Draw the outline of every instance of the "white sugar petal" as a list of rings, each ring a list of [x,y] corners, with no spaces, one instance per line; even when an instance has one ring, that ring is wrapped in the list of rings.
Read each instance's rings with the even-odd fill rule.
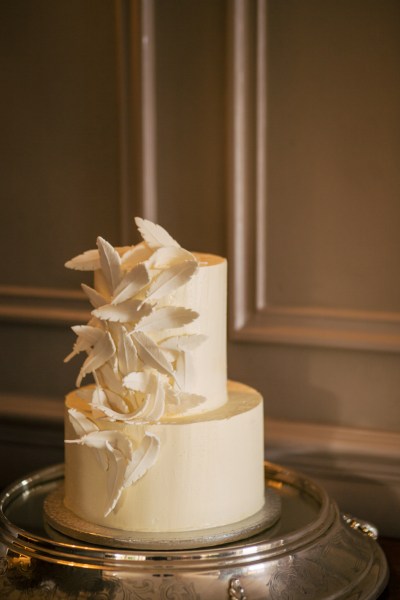
[[[99,431],[90,433],[73,442],[82,444],[100,451],[106,451],[108,458],[107,487],[108,494],[107,495],[105,517],[115,508],[123,488],[126,478],[126,471],[131,462],[133,453],[132,449],[132,445],[129,439],[121,433],[116,431]]]
[[[107,404],[99,406],[93,404],[93,409],[99,411],[102,419],[111,422],[123,422],[130,421],[134,419],[134,413],[123,413],[112,408]]]
[[[68,410],[69,420],[73,427],[76,434],[80,437],[99,430],[93,421],[86,417],[83,413],[73,407]]]
[[[107,478],[108,498],[108,506],[105,512],[105,517],[114,509],[120,497],[126,478],[126,473],[132,459],[133,450],[131,442],[128,437],[119,432],[106,432],[112,433],[106,441],[106,447],[110,454],[109,463],[109,469]]]
[[[179,245],[166,230],[159,225],[155,224],[148,220],[136,217],[135,222],[142,237],[147,244],[152,248],[156,248],[162,246],[174,246],[179,247]]]
[[[164,413],[165,409],[165,384],[159,374],[152,374],[150,378],[150,384],[148,388],[148,393],[140,410],[138,410],[135,416],[136,419],[140,418],[149,421],[156,421],[160,419]]]
[[[176,361],[175,368],[175,377],[178,384],[181,389],[185,389],[187,385],[186,376],[186,353],[180,353]]]
[[[149,273],[145,264],[139,264],[126,274],[115,290],[115,294],[111,304],[118,304],[132,298],[142,290],[150,281]]]
[[[109,472],[107,480],[108,502],[109,500],[108,506],[105,512],[105,517],[113,511],[117,504],[123,489],[124,482],[127,465],[127,460],[119,448],[112,450],[109,462]]]
[[[159,371],[174,376],[172,366],[167,359],[161,349],[159,349],[156,343],[144,333],[139,331],[132,333],[132,337],[137,347],[139,356],[145,365],[154,368]]]
[[[149,422],[158,420],[164,412],[164,402],[162,402],[162,406],[160,408],[160,404],[154,394],[146,394],[143,404],[139,410],[135,413],[134,418],[135,421],[144,422]]]
[[[97,387],[93,390],[92,397],[92,405],[96,407],[101,407],[107,404],[107,399],[105,391],[102,387],[98,386],[95,386]]]
[[[90,325],[78,325],[71,328],[82,342],[84,342],[90,347],[95,345],[104,334],[103,330],[97,327],[94,327]]]
[[[129,416],[129,409],[123,398],[117,394],[109,390],[105,390],[99,387],[97,387],[92,397],[92,408],[99,410],[106,419],[112,422],[122,420],[126,420]]]
[[[102,306],[107,303],[107,299],[103,296],[97,291],[89,286],[85,284],[81,284],[82,289],[88,298],[90,302],[94,308],[98,308]]]
[[[166,410],[167,414],[172,415],[180,414],[181,416],[186,414],[190,410],[197,407],[206,401],[205,397],[200,395],[183,392],[172,393],[170,392],[167,396],[167,405]]]
[[[138,410],[134,401],[131,405],[136,407],[132,412],[124,397],[108,389],[104,389],[98,386],[97,386],[92,395],[91,402],[92,411],[99,411],[102,419],[112,422],[135,422]],[[144,418],[140,418],[141,423]]]
[[[92,433],[87,434],[77,441],[80,444],[95,448],[103,448],[108,446],[119,447],[123,448],[126,454],[129,454],[129,439],[125,435],[118,431],[114,430],[99,430]]]
[[[97,376],[103,388],[111,390],[120,395],[124,395],[124,388],[122,384],[121,380],[118,374],[116,373],[108,362],[107,362],[97,370]]]
[[[99,253],[97,249],[92,249],[85,252],[73,258],[65,263],[65,267],[76,270],[87,271],[92,271],[100,269],[100,260]]]
[[[135,346],[131,338],[124,327],[121,327],[118,342],[118,346],[117,355],[118,359],[119,369],[122,375],[126,375],[131,372],[137,370],[139,366],[138,359],[138,354]]]
[[[121,265],[123,270],[127,271],[138,264],[147,261],[153,253],[152,249],[147,246],[143,241],[135,246],[133,246],[126,251],[121,258]]]
[[[78,354],[83,351],[89,351],[92,346],[96,343],[103,334],[102,330],[98,328],[87,325],[85,326],[73,326],[72,329],[78,337],[75,343],[74,343],[72,352],[64,359],[64,362],[68,362],[72,357]]]
[[[82,380],[87,374],[101,367],[106,362],[111,359],[115,352],[115,345],[110,334],[108,332],[103,334],[103,336],[96,344],[91,351],[81,368],[76,384],[78,388]]]
[[[98,236],[97,241],[99,252],[101,268],[111,295],[119,284],[121,277],[121,260],[119,255],[112,245],[102,238]]]
[[[171,266],[175,264],[189,261],[193,261],[197,262],[197,260],[193,254],[179,246],[180,247],[172,246],[167,247],[163,247],[157,248],[151,257],[149,258],[148,263],[152,268],[160,268],[168,266]]]
[[[178,263],[164,270],[152,281],[147,290],[146,295],[147,299],[155,300],[167,296],[189,281],[198,269],[198,263],[195,261],[185,261],[182,263]]]
[[[146,433],[139,447],[133,452],[132,457],[126,470],[124,485],[124,489],[133,484],[146,474],[145,473],[156,463],[160,449],[160,439],[154,434],[150,433]]]
[[[100,307],[92,312],[93,315],[102,320],[123,323],[130,323],[137,322],[141,318],[151,312],[152,308],[150,304],[144,304],[139,300],[131,299],[116,305],[108,304]]]
[[[149,384],[149,372],[141,372],[137,371],[130,373],[124,377],[123,382],[125,387],[134,391],[146,392]]]
[[[108,457],[104,447],[100,447],[98,448],[93,448],[94,454],[98,463],[99,463],[100,467],[103,471],[107,471],[109,466]],[[93,429],[93,431],[89,431],[82,433],[83,436],[76,440],[64,440],[68,444],[83,444],[82,440],[86,439],[90,436],[96,435],[99,430],[96,425],[96,429]],[[79,422],[79,416],[78,419]]]
[[[202,334],[182,334],[184,335],[173,336],[165,339],[159,342],[159,346],[165,349],[176,351],[190,351],[195,349],[201,345],[207,338],[207,336]]]
[[[106,394],[108,402],[111,408],[117,412],[124,414],[129,414],[129,408],[124,398],[114,392],[110,390],[106,390]]]
[[[86,348],[75,342],[72,350],[63,360],[63,362],[67,363],[68,362],[75,356],[79,354],[82,351],[86,350]]]
[[[181,307],[167,306],[154,311],[149,315],[143,317],[135,327],[135,331],[160,331],[168,329],[177,328],[181,327],[195,320],[199,316],[198,313],[192,310]]]

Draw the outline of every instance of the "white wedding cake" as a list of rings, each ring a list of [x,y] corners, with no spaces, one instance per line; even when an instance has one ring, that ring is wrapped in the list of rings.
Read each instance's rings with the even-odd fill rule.
[[[87,324],[73,327],[77,338],[68,360],[81,352],[86,356],[77,379],[77,389],[66,397],[65,506],[81,519],[96,525],[125,531],[165,533],[206,530],[240,522],[259,512],[264,507],[263,426],[263,402],[259,393],[243,384],[227,382],[226,359],[226,338],[227,264],[225,259],[211,255],[186,251],[161,227],[138,217],[136,223],[144,241],[135,246],[116,249],[99,237],[97,248],[74,258],[66,264],[68,268],[94,271],[94,287],[82,286],[92,307],[91,318]],[[90,373],[94,383],[81,388],[81,382]]]

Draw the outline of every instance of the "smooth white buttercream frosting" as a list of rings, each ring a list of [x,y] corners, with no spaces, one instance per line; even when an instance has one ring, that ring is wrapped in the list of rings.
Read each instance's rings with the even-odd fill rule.
[[[169,532],[204,529],[240,521],[261,510],[264,501],[263,450],[263,409],[261,396],[254,390],[241,384],[229,382],[228,402],[216,409],[199,415],[171,416],[145,427],[134,424],[112,423],[112,431],[114,435],[124,434],[134,448],[140,447],[144,434],[160,439],[160,453],[153,467],[133,485],[125,487],[115,510],[104,516],[109,483],[95,447],[70,445],[66,446],[65,505],[83,519],[105,526],[131,531]],[[67,437],[76,435],[70,423],[67,422]],[[74,393],[67,397],[67,406],[74,405]],[[100,419],[96,423],[99,428],[111,426]]]

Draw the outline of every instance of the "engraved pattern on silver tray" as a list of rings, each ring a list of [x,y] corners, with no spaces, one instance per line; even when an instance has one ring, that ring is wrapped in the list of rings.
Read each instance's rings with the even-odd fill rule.
[[[59,484],[63,472],[60,466],[44,470],[17,483],[0,496],[0,597],[15,600],[185,600],[302,600],[373,600],[378,598],[385,586],[388,574],[386,560],[377,542],[345,524],[336,506],[323,489],[310,480],[275,465],[266,464],[266,487],[273,487],[282,498],[282,516],[276,527],[246,540],[225,545],[194,550],[145,551],[99,547],[68,539],[55,541],[48,537],[42,523],[42,509],[44,496]]]

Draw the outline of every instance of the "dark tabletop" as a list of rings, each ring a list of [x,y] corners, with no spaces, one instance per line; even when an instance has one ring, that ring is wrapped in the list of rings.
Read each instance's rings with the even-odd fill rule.
[[[380,598],[382,600],[400,600],[400,539],[388,538],[379,538],[379,543],[386,556],[388,562],[390,575],[388,585],[385,591]]]

